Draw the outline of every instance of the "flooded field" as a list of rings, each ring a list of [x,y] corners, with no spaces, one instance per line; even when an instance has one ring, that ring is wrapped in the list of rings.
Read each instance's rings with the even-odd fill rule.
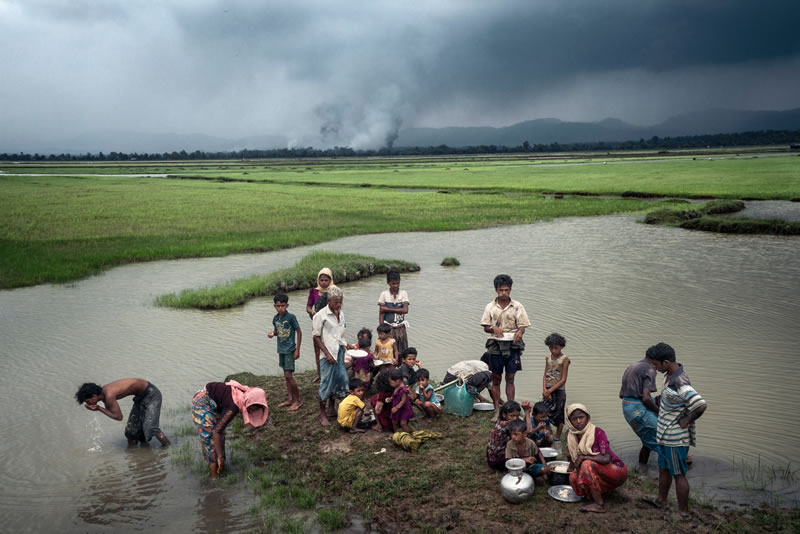
[[[708,413],[698,422],[697,463],[689,475],[692,486],[719,500],[796,504],[799,484],[792,473],[800,460],[797,450],[800,432],[793,424],[776,433],[775,414],[783,414],[796,400],[800,305],[800,238],[719,235],[637,224],[633,216],[562,219],[546,223],[457,232],[368,235],[273,253],[128,265],[70,285],[34,287],[0,292],[0,389],[5,409],[0,416],[8,452],[1,461],[0,506],[7,530],[44,530],[56,524],[65,532],[159,529],[178,531],[247,530],[252,495],[212,486],[177,459],[182,450],[200,457],[188,410],[192,394],[206,383],[240,371],[268,374],[279,373],[274,342],[265,338],[274,310],[271,299],[258,299],[239,309],[213,312],[179,311],[153,307],[154,296],[286,267],[314,249],[362,253],[416,261],[423,270],[404,276],[402,286],[411,296],[409,340],[435,380],[454,362],[482,355],[484,338],[479,322],[484,305],[494,296],[492,278],[502,271],[514,277],[513,297],[525,305],[532,322],[517,384],[517,398],[539,400],[546,335],[556,330],[568,338],[566,352],[572,359],[567,387],[568,400],[584,403],[625,461],[635,462],[638,440],[623,419],[618,396],[620,377],[627,364],[642,358],[645,348],[661,340],[673,345],[698,391],[709,401]],[[157,385],[164,395],[162,427],[175,443],[172,449],[126,448],[122,424],[79,407],[72,396],[83,381],[105,382],[126,376],[142,376]],[[377,299],[386,282],[379,277],[343,285],[349,341],[361,326],[377,326]],[[298,371],[313,368],[309,319],[303,314],[306,294],[290,294],[290,310],[297,314],[305,335]],[[461,267],[439,267],[444,256],[458,257]],[[281,401],[286,391],[267,392],[270,403]],[[132,401],[120,402],[126,415]]]

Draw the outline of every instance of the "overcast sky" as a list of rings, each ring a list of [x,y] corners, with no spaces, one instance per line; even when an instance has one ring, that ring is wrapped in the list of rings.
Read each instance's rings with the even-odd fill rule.
[[[271,134],[286,135],[290,143],[347,145],[361,148],[379,146],[393,126],[501,126],[536,118],[591,121],[614,117],[639,125],[653,124],[677,113],[714,107],[763,110],[800,108],[800,3],[796,0],[526,0],[372,1],[118,0],[0,0],[0,152],[4,139],[52,139],[99,130],[212,135],[231,138]]]

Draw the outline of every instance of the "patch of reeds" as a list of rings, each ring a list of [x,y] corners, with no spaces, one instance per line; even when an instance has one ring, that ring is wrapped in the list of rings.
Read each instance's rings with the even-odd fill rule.
[[[741,234],[795,235],[800,235],[800,222],[790,221],[741,218],[706,217],[684,221],[679,224],[681,228],[722,233]]]
[[[680,224],[685,221],[700,219],[702,216],[725,214],[741,211],[746,206],[742,200],[716,199],[708,202],[702,205],[694,205],[689,209],[675,209],[671,208],[655,210],[647,213],[644,220],[645,224]]]
[[[756,491],[766,491],[770,487],[777,482],[782,482],[790,485],[794,483],[800,468],[793,469],[790,461],[786,466],[775,467],[777,466],[762,464],[760,454],[755,464],[749,463],[742,459],[739,463],[735,458],[732,460],[734,470],[739,471],[741,475],[742,482],[744,489]]]
[[[156,305],[175,308],[222,309],[238,306],[253,298],[272,295],[281,292],[306,289],[316,286],[316,278],[320,269],[327,267],[332,270],[336,284],[352,281],[387,272],[392,268],[402,272],[419,271],[419,266],[415,263],[400,260],[382,259],[357,254],[335,253],[324,251],[315,251],[303,258],[294,266],[263,275],[257,275],[213,287],[185,290],[179,293],[172,293],[156,297]]]
[[[441,266],[459,266],[460,262],[457,258],[453,257],[446,257],[441,261]]]
[[[651,211],[646,214],[644,220],[645,224],[653,224],[672,225],[687,229],[723,233],[742,234],[800,235],[800,222],[765,219],[756,219],[740,217],[733,218],[720,216],[741,211],[746,206],[742,200],[717,199],[700,206],[694,206],[690,209],[660,209]]]

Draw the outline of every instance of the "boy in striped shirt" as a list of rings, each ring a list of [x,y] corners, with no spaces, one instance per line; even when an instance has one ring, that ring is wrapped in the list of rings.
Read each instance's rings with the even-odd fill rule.
[[[688,455],[689,446],[695,446],[695,422],[706,410],[706,402],[692,386],[681,364],[676,363],[675,350],[663,342],[648,349],[647,354],[654,362],[655,370],[665,374],[659,409],[656,439],[658,445],[659,467],[659,495],[648,502],[660,508],[666,505],[673,477],[675,481],[679,512],[682,516],[688,514],[689,486],[686,476],[687,466],[686,459]]]

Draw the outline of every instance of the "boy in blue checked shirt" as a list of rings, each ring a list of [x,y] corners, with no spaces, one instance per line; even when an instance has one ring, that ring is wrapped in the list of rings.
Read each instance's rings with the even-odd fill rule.
[[[267,333],[269,338],[277,337],[277,346],[279,357],[279,365],[283,369],[288,391],[288,400],[281,403],[279,407],[288,407],[288,411],[295,411],[301,407],[303,403],[300,397],[299,390],[293,376],[295,368],[295,362],[299,357],[302,334],[299,324],[295,316],[287,311],[288,307],[288,296],[282,293],[277,293],[274,298],[274,304],[277,314],[272,318],[273,330]]]
[[[679,512],[682,517],[688,516],[689,486],[686,476],[688,451],[690,446],[695,446],[695,421],[704,413],[707,407],[706,402],[693,387],[681,364],[677,363],[674,348],[664,343],[658,343],[647,350],[646,357],[653,361],[654,368],[665,375],[659,408],[656,441],[658,445],[659,481],[659,496],[648,499],[649,503],[657,507],[665,507],[673,477],[675,481]]]

